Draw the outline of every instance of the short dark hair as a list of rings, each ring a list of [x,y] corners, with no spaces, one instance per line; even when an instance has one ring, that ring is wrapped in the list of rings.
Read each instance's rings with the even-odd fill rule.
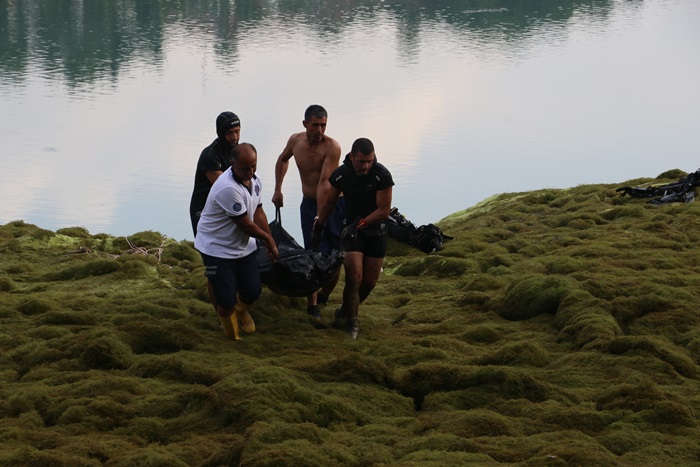
[[[365,155],[370,155],[374,151],[374,147],[373,142],[366,138],[359,138],[354,141],[351,150],[351,154],[355,154],[359,151]]]
[[[324,107],[315,104],[309,106],[306,110],[304,116],[304,121],[309,122],[312,117],[321,118],[327,118],[327,112]]]
[[[241,153],[241,149],[244,147],[250,147],[257,156],[257,151],[254,145],[250,143],[247,143],[243,142],[245,143],[240,143],[233,147],[230,155],[231,161],[233,161],[237,160]]]

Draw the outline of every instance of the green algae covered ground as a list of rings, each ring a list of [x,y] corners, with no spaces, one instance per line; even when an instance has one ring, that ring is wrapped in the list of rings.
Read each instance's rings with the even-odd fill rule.
[[[319,324],[306,315],[304,300],[275,295],[266,289],[252,310],[259,331],[236,343],[225,340],[206,295],[202,264],[190,242],[174,242],[155,232],[141,232],[127,238],[91,234],[79,226],[53,232],[19,221],[0,226],[0,466],[181,466],[204,465],[282,466],[609,465],[700,465],[700,203],[654,206],[615,193],[617,186],[659,184],[677,179],[684,173],[672,170],[655,179],[498,195],[438,223],[452,237],[443,251],[427,255],[392,240],[380,284],[361,309],[361,333],[356,341],[328,326],[341,293],[337,288]]]

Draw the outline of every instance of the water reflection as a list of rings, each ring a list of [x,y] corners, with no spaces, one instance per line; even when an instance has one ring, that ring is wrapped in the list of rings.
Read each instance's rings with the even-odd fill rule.
[[[237,44],[253,30],[269,28],[292,38],[301,27],[306,28],[323,44],[333,44],[334,37],[358,26],[371,30],[386,22],[394,25],[399,37],[397,48],[404,64],[416,63],[422,35],[445,28],[463,37],[466,45],[470,44],[517,48],[521,41],[546,30],[545,26],[560,27],[575,15],[589,15],[598,20],[607,16],[615,3],[611,0],[514,2],[509,0],[467,1],[461,0],[308,2],[304,1],[203,1],[193,0],[144,2],[129,0],[38,0],[22,2],[8,2],[0,11],[0,79],[15,83],[31,73],[38,73],[49,79],[62,77],[70,88],[79,89],[84,84],[106,79],[116,81],[121,71],[137,62],[156,67],[162,65],[168,32],[173,28],[183,29],[177,36],[182,40],[212,42],[219,64],[233,70],[239,55]]]

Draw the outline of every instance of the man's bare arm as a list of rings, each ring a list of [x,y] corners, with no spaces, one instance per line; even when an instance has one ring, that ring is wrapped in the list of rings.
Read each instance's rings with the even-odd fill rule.
[[[392,187],[390,187],[377,191],[376,196],[377,209],[365,217],[364,220],[366,226],[377,224],[387,219],[390,215],[392,199]]]
[[[314,225],[324,226],[333,209],[341,192],[340,190],[330,184],[327,178],[324,183],[319,188],[317,194],[317,219]]]
[[[330,146],[325,156],[321,170],[317,192],[317,200],[320,196],[318,193],[322,190],[324,183],[327,182],[333,172],[339,165],[340,161],[341,149],[339,144],[336,140],[328,138]]]
[[[261,206],[258,206],[254,214],[254,220],[250,220],[247,215],[240,216],[234,219],[236,226],[240,228],[243,232],[252,237],[262,240],[270,253],[275,257],[278,255],[277,248],[273,238],[267,225],[267,219]],[[264,223],[266,227],[265,229],[261,228],[260,223]]]
[[[254,223],[261,229],[270,237],[271,241],[271,245],[267,244],[266,245],[269,254],[274,258],[278,258],[278,251],[269,226],[268,220],[266,214],[263,209],[262,206],[258,206],[254,214]]]
[[[296,135],[292,135],[289,139],[284,149],[277,159],[275,166],[275,187],[272,199],[272,203],[279,208],[283,207],[283,201],[282,186],[284,178],[288,170],[289,165],[289,161],[293,155],[294,140]]]

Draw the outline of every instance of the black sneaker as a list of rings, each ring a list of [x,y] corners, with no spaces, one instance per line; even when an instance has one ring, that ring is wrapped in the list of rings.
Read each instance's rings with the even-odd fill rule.
[[[311,316],[320,321],[321,317],[320,309],[317,305],[313,305],[311,306],[307,306],[307,313]]]
[[[359,322],[358,318],[354,318],[350,320],[350,328],[348,332],[349,336],[353,339],[356,339],[359,333]]]

